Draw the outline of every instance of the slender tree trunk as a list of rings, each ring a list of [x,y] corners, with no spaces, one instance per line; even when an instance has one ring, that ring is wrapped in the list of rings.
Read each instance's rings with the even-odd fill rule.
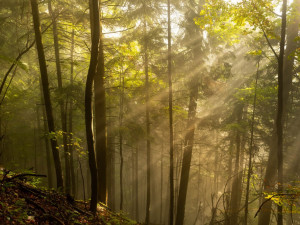
[[[291,21],[289,23],[288,28],[287,26],[286,48],[284,56],[283,69],[284,73],[283,86],[283,118],[285,123],[289,121],[287,121],[287,116],[290,106],[290,101],[289,94],[292,89],[292,85],[293,75],[295,73],[294,68],[295,52],[299,46],[297,43],[298,32],[299,30],[300,16],[299,12],[300,10],[300,0],[294,0],[293,5],[292,3],[293,9],[291,13],[292,15]]]
[[[37,129],[34,125],[33,130],[33,137],[34,147],[33,145],[34,151],[34,167],[33,171],[36,173],[38,173],[37,162],[37,144],[36,137]]]
[[[135,203],[135,196],[136,198],[135,194],[136,190],[135,189],[136,186],[135,181],[135,171],[137,170],[135,164],[135,149],[133,146],[131,149],[131,165],[132,163],[131,170],[131,185],[130,183],[131,189],[131,199],[132,201],[131,206],[131,210],[132,218],[135,218],[135,208],[136,210]]]
[[[77,189],[75,179],[74,157],[73,140],[73,96],[71,96],[71,97],[69,100],[69,113],[68,117],[69,121],[68,135],[68,139],[70,158],[71,179],[72,189],[72,193],[75,198],[76,198],[77,194]],[[74,51],[75,39],[74,41],[75,35],[75,31],[76,30],[72,29],[71,42],[71,64],[70,79],[70,83],[73,88],[74,80]]]
[[[113,124],[112,123],[112,118],[107,121],[108,122],[107,127],[107,163],[108,161],[107,167],[108,171],[107,172],[107,178],[108,194],[108,205],[114,212],[115,210],[115,148],[114,139],[115,139],[113,135],[112,129]],[[111,112],[110,107],[111,109],[111,104],[112,103],[108,102],[108,107],[109,105],[107,112],[108,114],[108,118],[111,118],[112,113]],[[107,94],[110,95],[110,89],[108,89]]]
[[[287,113],[289,106],[289,91],[291,90],[292,82],[292,78],[294,59],[293,55],[290,55],[297,49],[297,44],[295,40],[298,35],[298,27],[300,19],[299,13],[299,7],[300,5],[299,0],[294,0],[294,3],[297,10],[294,11],[294,18],[288,27],[287,36],[287,43],[286,52],[284,60],[284,69],[285,77],[283,80],[283,112],[282,118],[287,119]],[[271,188],[275,186],[275,174],[277,162],[277,147],[274,143],[278,143],[276,133],[274,133],[270,142],[270,152],[263,185],[263,192],[270,192],[275,191]],[[264,204],[259,214],[258,225],[269,225],[270,221],[271,211],[271,206],[273,202],[269,201],[265,204]],[[294,168],[286,173],[290,175]],[[298,163],[295,164],[298,166]]]
[[[136,178],[135,182],[136,194],[136,220],[139,221],[139,172],[138,174],[139,168],[138,160],[139,152],[139,144],[137,144],[136,153],[135,155],[136,159],[135,157],[136,167],[135,174]]]
[[[100,39],[98,57],[98,63],[97,70],[94,81],[95,105],[95,112],[96,132],[95,136],[96,144],[96,151],[98,171],[98,201],[102,202],[103,204],[107,204],[107,187],[106,180],[107,182],[106,174],[107,176],[106,169],[106,153],[107,149],[106,130],[106,103],[105,98],[104,75],[105,77],[104,60],[102,26],[101,19],[100,22]],[[100,1],[100,8],[99,10],[101,14],[101,0]]]
[[[183,154],[181,170],[179,189],[178,199],[176,205],[176,217],[175,224],[180,225],[184,224],[185,210],[190,170],[192,154],[194,142],[194,138],[196,126],[196,113],[198,96],[199,80],[202,70],[198,67],[203,63],[202,56],[203,48],[201,39],[203,36],[201,32],[194,26],[194,21],[192,17],[187,16],[187,21],[188,19],[191,26],[186,29],[186,34],[191,40],[188,42],[192,44],[187,47],[191,49],[194,61],[192,66],[193,68],[189,85],[189,97],[188,118],[186,131],[184,139]],[[195,11],[190,8],[190,13],[197,15],[201,11],[202,5],[205,3],[201,0],[197,1],[198,2],[193,1],[195,7]]]
[[[41,132],[42,128],[41,130],[40,117],[40,112],[38,104],[36,107],[37,124],[37,146],[40,152],[41,148],[42,150],[41,137],[40,139]],[[42,165],[42,171],[44,167]],[[0,133],[0,138],[1,136],[1,131]],[[36,162],[35,164],[37,164]],[[36,169],[37,170],[37,166]],[[37,173],[37,171],[35,172]]]
[[[173,125],[173,101],[172,80],[172,50],[171,46],[172,46],[171,40],[172,36],[171,29],[171,21],[170,14],[171,16],[170,7],[170,0],[168,0],[168,72],[169,92],[169,134],[170,140],[169,138],[170,152],[170,169],[169,174],[170,178],[170,196],[169,221],[169,225],[173,225],[174,215],[174,170],[173,166],[174,162],[174,156]]]
[[[63,99],[60,99],[59,102],[60,109],[61,123],[63,134],[64,157],[65,159],[65,175],[66,173],[65,182],[65,189],[66,193],[70,194],[71,188],[70,160],[70,156],[68,148],[67,131],[67,121],[65,108],[65,104]],[[54,45],[55,55],[56,69],[57,73],[58,89],[59,93],[62,94],[62,75],[60,61],[59,45],[57,28],[56,17],[52,9],[52,6],[51,1],[53,0],[49,0],[48,3],[48,9],[50,14],[52,18],[53,30]]]
[[[122,88],[121,87],[120,100],[120,104],[119,123],[119,142],[120,160],[120,211],[124,210],[123,209],[123,160],[123,133],[122,129],[123,123],[123,109],[124,91],[124,78],[121,78],[121,73],[120,76],[120,85]]]
[[[255,84],[254,96],[253,107],[251,123],[250,146],[249,144],[249,157],[248,168],[247,181],[246,188],[245,207],[245,211],[244,224],[247,225],[248,219],[248,206],[249,198],[250,180],[252,172],[252,166],[253,148],[253,143],[254,127],[254,123],[256,107],[257,86],[259,73],[259,67],[260,59],[259,59],[257,67],[257,71],[256,75]]]
[[[148,225],[150,222],[150,197],[151,199],[150,193],[151,184],[150,186],[150,180],[151,172],[150,174],[151,160],[150,156],[151,158],[150,133],[150,112],[149,99],[150,101],[149,94],[149,63],[148,46],[147,27],[147,23],[148,22],[144,21],[144,33],[145,37],[144,48],[144,62],[145,78],[145,82],[146,102],[146,128],[147,158],[146,168],[147,172],[146,179],[147,179],[146,204],[146,214],[145,223]]]
[[[214,144],[216,145],[215,150],[215,160],[214,177],[214,187],[213,191],[216,195],[218,192],[218,183],[219,177],[218,173],[219,175],[218,169],[219,171],[219,153],[218,148],[219,150],[218,143],[218,130],[215,130],[214,133],[216,143]],[[213,199],[212,200],[213,202]]]
[[[161,172],[160,176],[161,180],[160,181],[160,208],[160,224],[163,224],[163,156],[164,148],[164,144],[162,141],[162,146],[160,160],[161,158],[160,167]]]
[[[227,186],[225,191],[226,191],[227,194],[225,196],[225,213],[224,211],[225,216],[225,220],[224,224],[226,225],[230,224],[230,217],[229,213],[230,205],[230,201],[231,195],[230,197],[231,189],[231,181],[233,177],[232,176],[232,168],[233,150],[233,146],[234,146],[232,138],[230,133],[229,138],[230,136],[229,152],[228,169],[228,177],[226,183]]]
[[[49,189],[53,188],[53,178],[52,171],[51,160],[51,156],[49,146],[49,140],[47,136],[43,136],[45,137],[43,138],[45,142],[46,158],[47,171],[48,183],[48,187]],[[42,84],[40,79],[39,78],[40,84],[41,102],[41,103],[43,106],[42,110],[43,122],[44,133],[46,133],[48,129],[47,122],[46,114],[44,104],[44,100],[42,96],[43,95]]]
[[[277,144],[276,146],[277,140],[276,133],[274,132],[271,137],[269,142],[270,150],[268,161],[266,169],[265,176],[263,182],[263,192],[267,193],[275,191],[274,188],[276,182],[275,175],[277,167],[277,154],[276,156],[277,150]],[[272,206],[272,201],[268,201],[263,205],[259,214],[258,223],[258,225],[269,225],[270,223],[271,212]]]
[[[42,85],[44,98],[46,112],[48,124],[49,133],[51,133],[55,132],[54,125],[50,96],[48,78],[47,69],[44,51],[42,42],[42,38],[40,30],[40,25],[39,12],[38,7],[37,0],[31,0],[31,3],[35,35],[36,42],[38,54],[40,69]],[[63,189],[63,181],[62,172],[59,154],[58,149],[57,141],[54,137],[50,139],[51,143],[52,151],[55,165],[57,188],[62,189]]]
[[[283,81],[284,73],[283,75],[284,69],[283,65],[284,59],[285,36],[286,32],[286,16],[287,4],[287,0],[283,0],[282,11],[281,37],[280,46],[280,51],[278,61],[278,98],[276,126],[278,146],[277,150],[278,164],[278,193],[281,193],[283,190],[283,136],[283,122],[282,124],[283,118]],[[282,205],[278,205],[278,219],[277,224],[279,225],[283,225]]]
[[[100,22],[99,13],[99,9],[98,0],[90,0],[90,8],[91,34],[92,43],[91,52],[91,56],[89,68],[86,82],[85,97],[85,112],[86,134],[87,141],[89,160],[89,164],[91,175],[91,197],[90,210],[95,213],[97,209],[98,189],[98,180],[96,158],[94,148],[94,143],[92,127],[92,92],[93,82],[95,75],[97,66],[98,58],[98,48],[100,36],[100,27],[99,20]]]
[[[184,141],[184,149],[182,165],[180,181],[180,185],[177,206],[177,211],[175,225],[182,225],[184,222],[185,208],[189,176],[191,162],[193,145],[194,141],[195,124],[196,124],[195,120],[197,104],[198,94],[198,82],[196,74],[192,80],[191,79],[190,86],[190,98],[189,103],[188,118],[187,129]]]
[[[236,134],[236,155],[234,173],[234,177],[232,185],[231,194],[230,205],[229,209],[230,225],[233,225],[238,224],[238,220],[239,208],[240,207],[239,202],[239,198],[241,191],[240,186],[241,178],[242,180],[240,169],[240,165],[241,145],[241,138],[240,133],[237,129]],[[237,122],[239,125],[242,120],[243,105],[242,107],[242,105],[238,105],[236,109],[236,112]]]
[[[293,9],[291,13],[292,14],[291,19],[287,28],[287,38],[286,42],[287,42],[285,53],[284,62],[284,69],[283,90],[283,120],[284,120],[283,124],[289,125],[288,114],[291,109],[292,104],[291,103],[290,93],[293,89],[293,84],[292,80],[296,72],[294,68],[295,62],[295,55],[296,51],[299,46],[297,42],[300,20],[300,0],[294,0],[292,5]],[[298,162],[300,155],[299,151],[297,151],[296,155],[292,153],[292,157],[295,158],[295,156],[298,160],[294,160],[289,166],[286,173],[287,174],[297,175],[294,173],[298,173],[299,164]],[[295,135],[296,131],[291,134]]]
[[[111,133],[109,126],[111,125],[108,125],[107,130],[108,137],[107,139],[108,161],[107,159],[108,165],[107,163],[108,173],[107,179],[108,193],[108,205],[111,209],[115,211],[115,157],[114,138],[112,132]]]

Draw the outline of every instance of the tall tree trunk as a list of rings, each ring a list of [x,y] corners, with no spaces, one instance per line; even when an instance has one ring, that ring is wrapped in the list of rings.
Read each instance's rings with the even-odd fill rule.
[[[101,203],[106,204],[107,202],[107,194],[106,161],[107,142],[106,137],[106,106],[105,95],[104,78],[105,74],[104,61],[103,43],[102,26],[101,19],[100,22],[100,39],[98,57],[98,63],[97,70],[94,81],[95,106],[95,112],[96,132],[95,136],[96,144],[96,151],[98,171],[98,199]],[[99,10],[101,14],[101,0],[100,1],[100,8]]]
[[[294,68],[294,64],[295,54],[294,54],[298,46],[297,41],[298,34],[300,21],[300,13],[299,15],[300,7],[300,0],[294,0],[292,7],[293,7],[292,12],[291,11],[292,16],[287,28],[286,44],[286,48],[284,56],[283,68],[284,72],[283,87],[283,115],[284,123],[288,122],[287,120],[287,116],[290,106],[290,101],[289,94],[292,89],[292,84],[293,74],[295,73]]]
[[[216,145],[215,150],[215,159],[214,176],[214,186],[213,190],[214,194],[217,194],[218,193],[218,189],[219,171],[218,173],[219,169],[219,153],[218,148],[219,150],[218,142],[219,144],[218,137],[218,131],[217,128],[214,132],[215,140],[216,143],[214,144]],[[213,202],[213,197],[212,200]],[[212,206],[213,208],[213,205]]]
[[[249,198],[250,180],[252,172],[252,166],[253,148],[253,143],[254,127],[254,123],[256,107],[257,85],[259,72],[260,58],[257,65],[257,70],[256,74],[255,85],[254,93],[253,108],[251,122],[250,140],[249,149],[249,156],[248,169],[247,180],[246,189],[245,206],[245,210],[244,225],[247,225],[248,219],[248,206]]]
[[[123,124],[123,109],[124,91],[124,78],[121,77],[121,73],[120,75],[120,85],[121,89],[120,98],[120,104],[119,123],[119,142],[120,160],[120,211],[124,210],[123,209],[123,160],[123,132],[122,128]]]
[[[108,122],[107,131],[107,171],[107,176],[108,196],[108,205],[114,212],[115,210],[115,155],[114,150],[115,152],[114,143],[114,137],[113,137],[109,127],[110,122]]]
[[[39,12],[38,7],[37,0],[31,0],[31,4],[32,10],[33,20],[37,49],[39,61],[41,77],[43,91],[45,106],[46,113],[47,117],[49,133],[55,133],[54,124],[50,96],[48,78],[47,69],[44,51],[42,42],[42,38],[40,30],[40,25]],[[55,166],[57,186],[58,189],[63,189],[63,181],[61,165],[58,148],[57,141],[55,137],[50,138],[52,150]]]
[[[115,150],[114,135],[112,129],[113,124],[112,123],[112,119],[110,119],[112,114],[110,108],[111,108],[110,104],[112,103],[108,102],[108,109],[107,111],[108,115],[107,134],[107,163],[108,161],[107,167],[108,171],[107,172],[107,178],[108,194],[108,205],[114,212],[115,210]],[[109,97],[110,95],[110,89],[108,89],[107,93]]]
[[[130,183],[131,189],[131,201],[132,199],[131,208],[131,212],[132,218],[135,218],[135,213],[136,209],[135,204],[135,200],[136,194],[135,196],[136,191],[135,188],[136,186],[134,180],[135,182],[135,171],[137,170],[135,164],[135,149],[133,146],[131,149],[131,179]]]
[[[45,146],[46,157],[46,161],[48,186],[49,189],[53,188],[53,179],[51,161],[51,156],[49,146],[49,140],[47,136],[43,135],[44,136],[43,138]],[[42,109],[43,132],[44,135],[47,131],[48,130],[46,118],[46,114],[44,104],[43,93],[41,80],[39,78],[40,93]],[[39,124],[38,122],[38,126],[42,126]],[[42,129],[38,129],[41,131]]]
[[[42,128],[41,130],[40,117],[40,112],[38,104],[36,107],[37,124],[37,146],[40,151],[42,148],[41,140],[40,136],[41,132]],[[36,172],[37,174],[37,166],[35,166]],[[0,134],[1,136],[1,131]],[[35,164],[37,164],[36,162]],[[43,167],[42,168],[43,170]]]
[[[94,143],[92,127],[92,93],[93,81],[95,76],[98,60],[98,48],[100,36],[100,27],[99,20],[100,22],[99,13],[99,9],[98,0],[90,0],[90,10],[91,32],[92,45],[91,50],[91,56],[89,68],[87,76],[85,94],[85,112],[86,134],[88,151],[89,159],[89,164],[91,175],[91,197],[90,210],[95,213],[97,209],[98,181],[97,169],[96,158],[94,148]]]
[[[239,202],[241,191],[240,187],[240,183],[242,178],[242,174],[240,171],[240,165],[241,145],[241,135],[239,130],[237,130],[236,133],[236,155],[234,173],[234,177],[232,185],[231,194],[230,205],[229,209],[230,225],[233,225],[238,224],[238,220],[239,208],[240,207]],[[235,111],[237,119],[237,123],[240,124],[242,120],[243,106],[244,105],[239,104],[236,109]]]
[[[68,135],[68,139],[70,158],[71,179],[72,189],[72,193],[75,198],[76,198],[77,193],[77,189],[75,179],[74,157],[73,140],[73,97],[72,95],[70,99],[69,97],[69,112],[68,116],[69,122]],[[75,31],[73,27],[72,31],[71,40],[71,59],[70,78],[70,83],[73,88],[74,80],[74,55],[75,35]]]
[[[186,34],[189,40],[187,46],[191,51],[193,59],[193,69],[191,72],[191,78],[189,82],[189,100],[188,115],[187,126],[184,139],[183,148],[183,154],[181,170],[179,189],[178,199],[176,205],[176,217],[175,224],[180,225],[184,224],[185,209],[189,178],[193,146],[194,142],[194,135],[196,127],[196,114],[198,95],[199,82],[199,78],[202,72],[199,66],[203,63],[202,52],[203,54],[203,47],[201,39],[203,36],[201,32],[194,24],[194,19],[191,15],[197,15],[199,14],[204,3],[205,2],[202,0],[188,2],[193,6],[189,6],[190,10],[186,18],[189,22],[189,25],[186,29]],[[192,9],[194,6],[195,10]]]
[[[169,132],[170,160],[170,168],[169,172],[170,186],[170,196],[169,221],[169,225],[173,225],[174,215],[174,170],[173,166],[174,162],[174,156],[173,125],[173,101],[172,80],[172,53],[171,44],[172,46],[171,40],[172,36],[171,29],[171,21],[170,14],[171,16],[170,4],[170,0],[168,0],[168,73],[169,93]]]
[[[61,122],[61,123],[63,134],[64,157],[65,159],[65,175],[66,173],[65,182],[65,190],[67,194],[70,194],[71,188],[71,184],[70,163],[70,156],[68,148],[67,131],[67,121],[65,107],[65,103],[63,98],[59,99]],[[59,93],[62,94],[62,75],[60,61],[59,45],[57,28],[56,17],[56,16],[53,11],[51,1],[53,0],[49,0],[48,3],[48,9],[51,16],[52,17],[53,31],[54,44],[55,56],[56,69],[57,73],[58,89]]]
[[[44,139],[46,154],[47,173],[48,181],[48,187],[49,189],[53,187],[53,177],[52,173],[51,156],[49,146],[49,140],[47,136],[45,136]],[[42,110],[43,116],[43,122],[44,132],[46,133],[48,129],[46,117],[46,113],[45,108],[44,106]],[[42,85],[40,80],[40,86],[41,98],[41,102],[43,106],[44,104],[44,100],[42,96]]]
[[[290,23],[288,27],[287,34],[287,42],[286,53],[284,59],[284,69],[285,77],[283,80],[283,116],[282,114],[283,119],[287,120],[287,113],[289,106],[289,93],[292,87],[292,79],[294,60],[294,55],[290,55],[295,51],[297,47],[297,43],[295,40],[298,35],[298,26],[300,21],[299,10],[300,4],[299,0],[294,0],[294,6],[295,8],[293,12],[293,18]],[[274,132],[271,139],[270,144],[270,152],[263,185],[263,192],[270,192],[274,191],[272,187],[274,187],[275,183],[275,174],[277,162],[277,146],[273,143],[277,143],[276,133]],[[270,223],[271,209],[272,202],[268,200],[268,202],[264,204],[259,214],[258,225],[267,225]],[[291,174],[292,169],[286,174]],[[274,131],[276,128],[274,124]],[[295,164],[298,165],[298,163]]]
[[[232,168],[233,150],[234,145],[233,136],[232,138],[230,133],[229,138],[230,138],[229,149],[228,169],[228,177],[226,183],[227,186],[225,191],[226,191],[227,194],[225,196],[225,207],[224,205],[225,210],[224,214],[225,220],[224,224],[226,225],[230,224],[230,217],[229,213],[230,205],[230,201],[231,195],[230,197],[231,190],[231,186],[230,184],[233,177],[232,176]]]
[[[139,172],[138,174],[139,168],[138,160],[139,158],[139,144],[137,144],[136,152],[135,157],[136,166],[135,177],[136,177],[135,181],[136,197],[136,220],[139,221]]]
[[[270,150],[265,175],[263,182],[263,192],[267,193],[275,191],[274,188],[276,182],[275,175],[277,167],[277,154],[276,156],[277,148],[277,144],[276,146],[277,140],[276,134],[274,131],[269,141]],[[272,201],[268,201],[263,205],[259,214],[258,223],[258,225],[269,225],[270,223],[271,212],[272,206]]]
[[[146,135],[147,157],[146,170],[147,172],[146,177],[147,181],[146,202],[146,216],[145,221],[147,225],[150,223],[150,187],[151,187],[150,183],[150,179],[151,173],[150,174],[151,160],[150,156],[151,158],[150,133],[150,120],[149,91],[149,59],[148,50],[147,23],[148,22],[144,21],[144,33],[145,37],[144,48],[144,62],[145,78],[146,106]]]
[[[161,180],[160,181],[160,209],[160,224],[163,224],[163,179],[164,181],[163,176],[163,156],[164,148],[164,144],[162,141],[162,146],[160,160],[161,158],[160,167],[161,172],[160,176]]]
[[[295,66],[295,53],[299,45],[297,42],[300,20],[300,0],[294,0],[292,7],[293,7],[291,20],[287,28],[287,38],[286,42],[287,42],[285,53],[284,62],[284,69],[283,90],[283,117],[284,121],[283,124],[289,124],[288,117],[288,113],[291,109],[291,105],[290,93],[292,90],[292,80],[295,73],[294,64]],[[300,157],[299,151],[298,150],[295,157],[294,153],[292,157],[297,159],[292,162],[289,166],[288,171],[287,169],[287,174],[294,175],[298,172],[299,165],[298,161]]]
[[[284,59],[285,36],[286,32],[286,16],[287,4],[287,0],[283,0],[282,11],[281,37],[280,46],[280,51],[278,61],[278,97],[276,126],[277,136],[277,142],[278,148],[277,147],[278,166],[278,193],[281,193],[283,190],[283,185],[282,187],[283,181],[283,122],[282,124],[283,118],[283,89],[284,65],[283,67]],[[277,224],[279,225],[283,225],[282,205],[278,205],[278,219]]]
[[[194,139],[195,126],[196,122],[195,121],[197,104],[198,94],[198,82],[197,75],[194,75],[193,79],[190,82],[190,95],[188,115],[188,120],[184,142],[184,149],[182,165],[179,192],[177,206],[177,211],[175,225],[182,225],[184,222],[185,208],[189,176],[191,162],[193,145]]]

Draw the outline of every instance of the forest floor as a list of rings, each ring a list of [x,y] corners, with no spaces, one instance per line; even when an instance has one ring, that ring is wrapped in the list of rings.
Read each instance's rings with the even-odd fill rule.
[[[5,172],[0,175],[0,224],[56,224],[60,225],[79,224],[103,224],[116,225],[121,224],[128,225],[137,224],[137,223],[128,219],[124,216],[113,212],[108,208],[104,206],[98,206],[97,214],[95,216],[90,212],[88,210],[88,204],[82,201],[77,201],[72,198],[53,190],[49,190],[38,188],[34,186],[35,175],[23,174],[18,174],[10,175]],[[26,182],[26,180],[31,180],[31,182]]]

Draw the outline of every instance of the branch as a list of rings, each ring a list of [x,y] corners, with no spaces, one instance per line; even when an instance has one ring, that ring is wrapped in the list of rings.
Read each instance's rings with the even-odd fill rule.
[[[270,42],[266,34],[264,29],[263,28],[263,27],[259,21],[259,26],[260,28],[263,32],[265,38],[269,46],[277,59],[278,60],[279,58],[273,47]],[[259,11],[256,6],[254,2],[253,4],[252,0],[251,2],[255,9],[259,12]]]
[[[109,32],[103,33],[105,35],[106,34],[110,34],[115,33],[124,32],[129,30],[135,28],[135,26],[131,27],[130,27],[122,30]]]
[[[0,88],[0,94],[1,94],[5,83],[10,73],[13,69],[17,63],[18,63],[22,56],[26,53],[34,46],[35,42],[35,39],[33,42],[20,53],[19,54],[13,62],[12,64],[6,73],[2,81]]]
[[[18,66],[16,66],[12,76],[11,77],[11,78],[7,86],[5,91],[1,100],[0,105],[1,106],[5,98],[7,92],[9,88],[16,73],[17,67]]]
[[[3,90],[3,88],[8,77],[10,73],[16,65],[20,60],[24,54],[25,54],[34,46],[35,42],[35,40],[21,52],[19,54],[13,62],[12,64],[4,76],[4,77],[1,84],[0,89],[0,96]],[[52,23],[51,23],[45,28],[46,29],[42,31],[42,34],[46,32],[52,25]]]
[[[17,178],[21,178],[29,176],[34,177],[48,177],[45,175],[35,174],[25,173],[23,174],[18,174],[9,178],[6,179],[9,181],[10,181]]]
[[[261,27],[262,30],[265,38],[269,46],[277,59],[278,61],[279,57],[275,51],[268,38],[263,28]]]
[[[256,213],[254,217],[255,219],[256,217],[261,210],[264,204],[265,204],[273,198],[277,196],[284,196],[289,195],[294,196],[297,194],[287,194],[284,193],[280,194],[275,194],[273,195],[262,203]]]

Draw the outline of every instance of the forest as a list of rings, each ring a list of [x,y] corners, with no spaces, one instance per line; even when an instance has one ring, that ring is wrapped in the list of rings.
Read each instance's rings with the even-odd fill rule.
[[[0,0],[0,224],[133,224],[160,225],[293,225],[300,224],[300,112],[300,0],[71,0]],[[16,208],[27,204],[45,214],[41,201],[31,195],[35,194],[54,199],[66,198],[69,202],[80,201],[86,209],[55,203],[61,206],[58,212],[77,210],[93,220],[65,223],[55,214],[46,216],[53,222],[43,223],[37,217]],[[97,223],[95,218],[103,208],[125,219],[117,222]],[[8,207],[8,202],[21,195],[20,189],[28,193]],[[12,217],[21,213],[23,219]]]

